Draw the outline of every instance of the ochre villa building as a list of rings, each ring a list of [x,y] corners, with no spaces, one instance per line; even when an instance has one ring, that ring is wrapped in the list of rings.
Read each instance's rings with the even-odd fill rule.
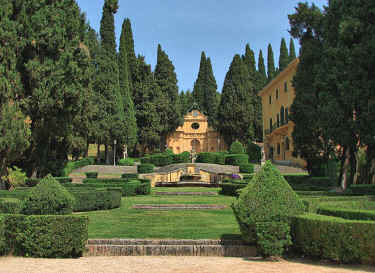
[[[263,132],[264,150],[266,159],[270,159],[282,164],[299,166],[303,167],[307,164],[303,159],[294,157],[292,154],[293,148],[292,134],[294,126],[293,122],[289,120],[290,108],[295,97],[295,91],[292,85],[292,81],[297,69],[299,59],[295,59],[282,71],[265,87],[260,91],[259,95],[262,101],[263,127]]]

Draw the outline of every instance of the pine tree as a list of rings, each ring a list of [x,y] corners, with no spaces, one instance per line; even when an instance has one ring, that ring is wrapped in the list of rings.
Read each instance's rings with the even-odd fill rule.
[[[137,139],[137,124],[136,122],[134,105],[130,88],[130,80],[128,58],[128,54],[126,50],[126,34],[125,29],[126,23],[124,20],[122,27],[122,31],[120,39],[119,56],[119,77],[120,87],[123,103],[124,110],[125,138],[126,138],[125,143],[127,146],[132,147],[136,144]]]
[[[267,68],[268,82],[269,82],[274,78],[276,73],[274,61],[274,56],[271,44],[269,44],[268,47],[267,64]]]
[[[254,112],[252,99],[249,95],[254,88],[248,76],[248,71],[240,56],[239,55],[235,55],[225,78],[221,99],[221,102],[218,111],[218,128],[229,146],[233,141],[238,140],[244,143],[249,139],[253,139],[254,135],[253,122],[253,114]]]
[[[100,25],[100,30],[101,44],[104,49],[105,50],[110,53],[114,54],[116,51],[115,30],[114,23],[114,15],[117,11],[119,7],[118,6],[118,0],[105,0],[104,4],[103,9],[102,17]]]
[[[293,38],[290,38],[289,51],[289,62],[291,62],[295,59],[296,59],[295,45],[294,44]]]
[[[178,97],[178,93],[177,78],[174,67],[167,54],[164,52],[159,44],[158,46],[157,61],[154,74],[156,83],[159,85],[161,92],[165,95],[166,99],[164,111],[164,113],[160,112],[161,116],[165,118],[161,119],[162,134],[162,138],[161,149],[164,150],[166,143],[167,135],[174,131],[182,122],[180,114],[180,107]]]
[[[200,66],[197,79],[194,84],[194,88],[192,93],[194,98],[194,101],[199,105],[202,110],[204,106],[205,94],[204,96],[205,91],[206,65],[207,60],[204,50],[201,54]]]
[[[288,50],[286,44],[286,42],[284,38],[282,38],[280,47],[279,64],[279,69],[280,73],[282,71],[288,66],[290,58],[289,57]]]

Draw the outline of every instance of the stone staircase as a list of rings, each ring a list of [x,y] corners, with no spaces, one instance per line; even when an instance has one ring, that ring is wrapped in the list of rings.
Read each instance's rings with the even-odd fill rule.
[[[157,240],[135,239],[90,239],[86,245],[87,251],[84,256],[205,256],[228,257],[253,257],[257,255],[255,246],[250,246],[245,244],[239,240]]]

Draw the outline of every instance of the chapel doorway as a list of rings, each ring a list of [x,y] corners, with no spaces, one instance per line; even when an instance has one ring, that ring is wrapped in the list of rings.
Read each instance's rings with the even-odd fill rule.
[[[196,152],[196,153],[200,153],[201,151],[200,142],[196,139],[195,139],[191,141],[192,150]]]

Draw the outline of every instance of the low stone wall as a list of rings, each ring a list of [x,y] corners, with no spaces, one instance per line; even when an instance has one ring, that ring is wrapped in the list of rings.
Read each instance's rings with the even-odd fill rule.
[[[232,240],[158,240],[114,239],[112,240],[89,240],[87,246],[88,251],[86,252],[85,256],[208,256],[231,257],[245,257],[256,256],[256,247],[245,245],[242,241]]]

